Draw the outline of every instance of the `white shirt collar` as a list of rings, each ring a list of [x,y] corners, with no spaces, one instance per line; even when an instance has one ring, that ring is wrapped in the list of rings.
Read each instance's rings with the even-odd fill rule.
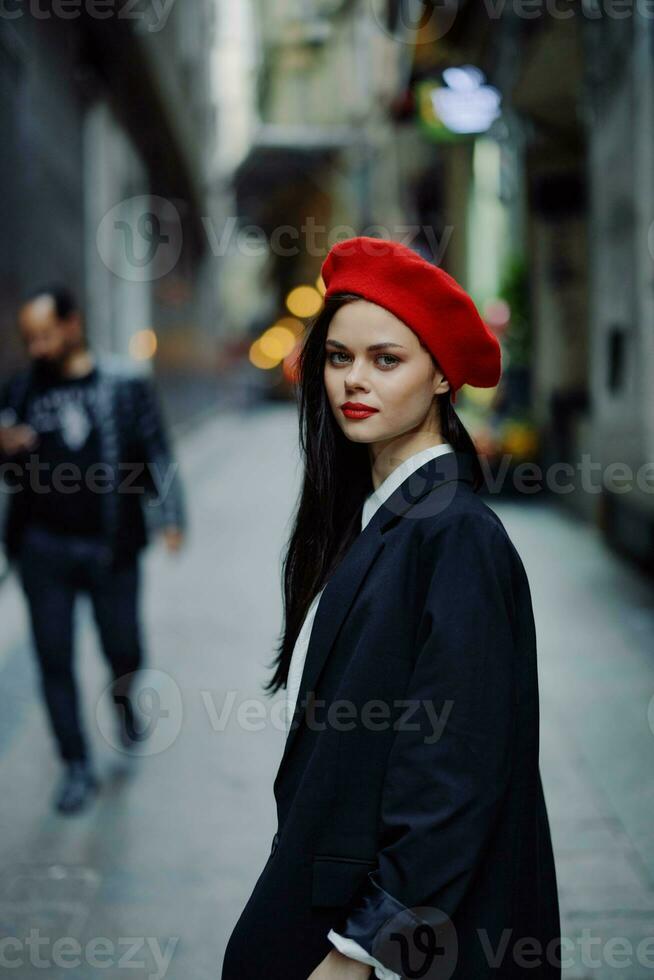
[[[395,468],[377,488],[370,493],[363,503],[361,530],[366,526],[378,508],[411,474],[431,459],[454,450],[450,443],[445,442],[440,444],[428,447],[410,456]]]

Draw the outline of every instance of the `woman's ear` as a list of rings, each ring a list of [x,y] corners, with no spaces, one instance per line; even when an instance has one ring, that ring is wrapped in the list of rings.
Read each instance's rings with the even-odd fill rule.
[[[439,369],[435,372],[434,382],[434,386],[433,390],[435,395],[439,395],[449,390],[450,386],[448,381]]]

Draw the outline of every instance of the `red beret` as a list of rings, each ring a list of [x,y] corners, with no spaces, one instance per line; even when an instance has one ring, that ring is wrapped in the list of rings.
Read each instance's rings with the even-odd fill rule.
[[[473,301],[453,277],[406,246],[389,240],[360,236],[338,242],[329,251],[322,265],[321,274],[326,287],[325,298],[344,292],[351,292],[387,309],[413,330],[438,361],[450,385],[452,401],[456,401],[456,390],[464,384],[480,387],[493,387],[498,383],[501,373],[501,350],[499,342],[480,316]]]

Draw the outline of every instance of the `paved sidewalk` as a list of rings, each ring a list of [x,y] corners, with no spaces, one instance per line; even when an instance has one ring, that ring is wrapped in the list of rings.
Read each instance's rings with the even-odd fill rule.
[[[280,559],[298,487],[294,408],[281,404],[243,413],[227,412],[189,432],[180,455],[191,508],[192,529],[187,549],[175,560],[156,546],[147,554],[145,599],[152,703],[160,718],[148,755],[128,761],[114,748],[103,693],[108,677],[85,609],[80,610],[78,663],[87,725],[104,786],[89,812],[69,819],[51,813],[50,800],[59,769],[36,689],[36,677],[25,637],[22,601],[12,581],[0,592],[0,786],[0,924],[4,935],[22,937],[23,945],[9,954],[21,964],[9,974],[18,978],[125,978],[128,958],[141,966],[129,975],[186,980],[216,980],[226,940],[268,855],[276,824],[272,784],[285,737],[274,704],[261,694],[281,624]],[[564,930],[570,941],[568,978],[654,977],[654,943],[637,955],[637,941],[654,935],[654,735],[647,718],[654,687],[654,604],[651,585],[605,548],[596,532],[546,504],[529,500],[526,504],[493,501],[521,554],[530,578],[538,627],[541,689],[542,772],[556,850]],[[80,966],[56,965],[54,939],[65,936],[76,938],[87,951]],[[33,928],[49,940],[39,951],[49,970],[33,965],[33,950],[23,942]],[[89,942],[107,940],[97,966]],[[579,941],[589,929],[589,953]],[[257,710],[266,717],[257,731]]]

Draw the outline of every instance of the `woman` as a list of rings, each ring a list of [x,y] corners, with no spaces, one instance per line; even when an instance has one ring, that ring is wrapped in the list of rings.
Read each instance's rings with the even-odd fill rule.
[[[467,295],[451,277],[400,244],[360,237],[334,245],[323,264],[325,303],[303,347],[299,365],[301,442],[306,466],[301,498],[284,565],[285,629],[268,690],[286,689],[293,716],[274,786],[279,824],[267,862],[228,942],[222,980],[331,980],[363,977],[560,978],[559,917],[554,860],[538,765],[539,721],[536,644],[530,593],[524,567],[499,518],[477,495],[483,474],[471,440],[451,406],[460,385],[495,386],[500,377],[500,348]]]

